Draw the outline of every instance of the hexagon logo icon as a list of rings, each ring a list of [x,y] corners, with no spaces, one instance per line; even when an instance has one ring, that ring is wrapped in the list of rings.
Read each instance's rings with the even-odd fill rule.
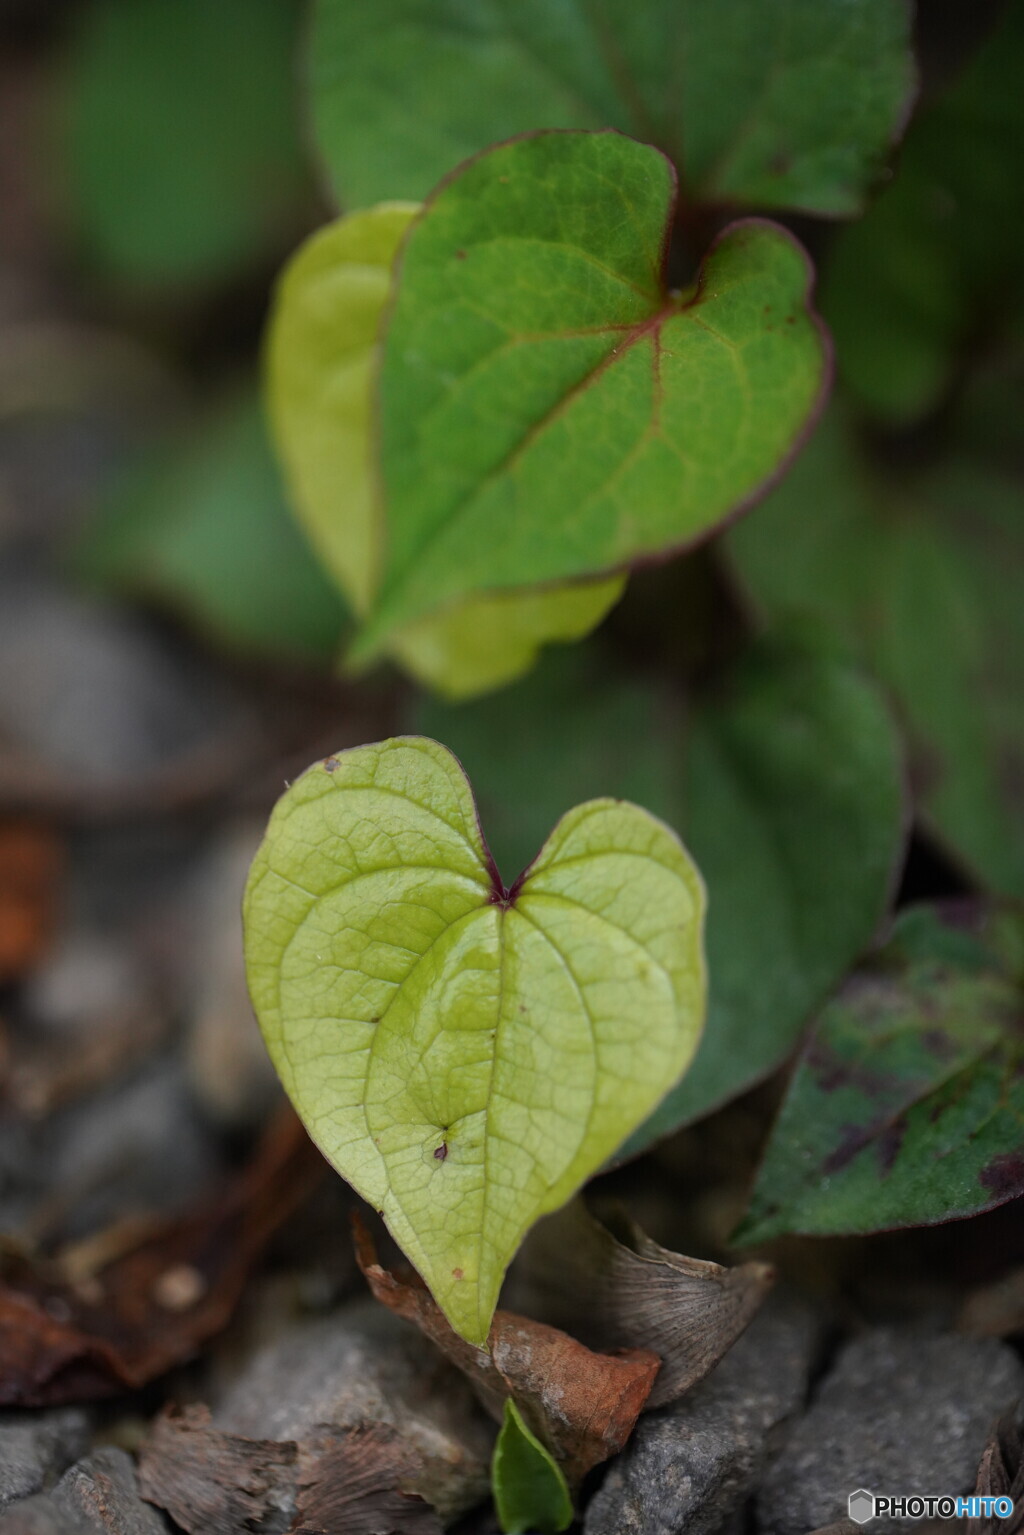
[[[850,1519],[858,1524],[863,1524],[874,1517],[875,1507],[875,1499],[873,1493],[862,1488],[850,1493],[848,1500],[848,1514]]]

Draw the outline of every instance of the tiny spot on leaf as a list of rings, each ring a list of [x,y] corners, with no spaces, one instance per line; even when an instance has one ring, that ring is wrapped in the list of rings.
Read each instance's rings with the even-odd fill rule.
[[[979,1174],[979,1183],[997,1197],[1003,1199],[1018,1195],[1024,1187],[1024,1155],[1016,1151],[1010,1151],[996,1156]]]
[[[448,1153],[448,1146],[446,1142],[442,1142],[433,1152],[433,1156],[435,1160],[442,1161],[446,1160]]]
[[[452,1269],[452,1277],[458,1281],[463,1279],[464,1275],[462,1268],[456,1267]]]

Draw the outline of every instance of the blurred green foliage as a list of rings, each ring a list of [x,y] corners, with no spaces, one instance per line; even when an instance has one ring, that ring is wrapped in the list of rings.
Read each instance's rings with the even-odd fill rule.
[[[73,227],[86,258],[105,279],[128,290],[216,283],[245,272],[281,251],[300,223],[311,192],[300,135],[297,50],[301,10],[290,0],[99,0],[82,8],[68,45],[59,110],[64,185]]]
[[[347,616],[343,601],[306,544],[285,503],[278,467],[271,452],[257,391],[250,387],[225,399],[192,425],[153,447],[113,483],[74,559],[80,576],[94,586],[150,600],[177,611],[228,650],[328,663],[338,654]]]
[[[357,206],[391,197],[421,198],[460,161],[496,142],[541,128],[615,128],[660,148],[674,161],[688,201],[846,215],[858,211],[899,130],[915,75],[909,45],[910,7],[904,0],[732,0],[718,5],[651,0],[378,0],[373,6],[345,0],[316,0],[312,61],[312,94],[319,148],[343,203]]]

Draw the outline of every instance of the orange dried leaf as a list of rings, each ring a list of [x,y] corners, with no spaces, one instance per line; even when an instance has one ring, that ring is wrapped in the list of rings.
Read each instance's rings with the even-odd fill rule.
[[[485,1407],[500,1421],[506,1397],[512,1396],[530,1430],[548,1447],[571,1483],[577,1483],[591,1468],[619,1451],[628,1439],[650,1392],[660,1365],[659,1356],[646,1349],[629,1349],[616,1354],[595,1353],[559,1329],[499,1310],[495,1313],[485,1349],[474,1347],[455,1333],[420,1279],[411,1271],[404,1275],[385,1269],[378,1261],[373,1241],[362,1222],[355,1216],[357,1259],[376,1299],[417,1326],[469,1378]]]

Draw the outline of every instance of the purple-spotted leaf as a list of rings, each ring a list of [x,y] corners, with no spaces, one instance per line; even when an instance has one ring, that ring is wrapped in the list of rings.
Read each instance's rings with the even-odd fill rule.
[[[1024,1038],[1021,1033],[1024,918],[1020,908],[920,908],[910,908],[895,926],[890,943],[859,971],[824,1011],[803,1053],[769,1142],[749,1208],[734,1239],[745,1244],[787,1233],[842,1234],[940,1222],[975,1214],[1024,1193]]]
[[[395,629],[474,594],[600,575],[695,544],[756,496],[793,454],[821,402],[827,375],[827,346],[808,300],[810,273],[806,254],[787,231],[759,219],[736,223],[713,246],[692,289],[677,293],[666,286],[665,259],[676,199],[673,169],[658,151],[615,133],[542,133],[499,146],[473,159],[436,191],[410,228],[399,264],[393,307],[384,342],[379,388],[381,467],[387,530],[380,589],[355,654],[364,658],[384,647]]]

